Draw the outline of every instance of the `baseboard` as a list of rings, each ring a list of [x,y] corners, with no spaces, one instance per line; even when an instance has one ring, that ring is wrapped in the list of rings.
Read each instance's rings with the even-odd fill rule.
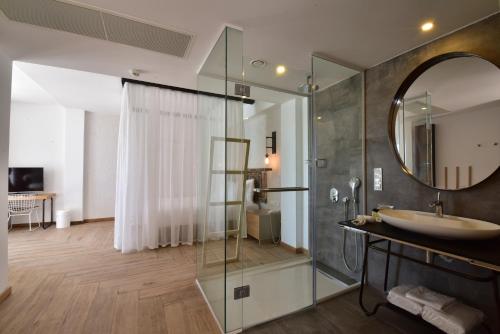
[[[85,223],[89,223],[102,222],[113,221],[116,219],[113,217],[105,217],[103,218],[84,219],[83,222]]]
[[[0,304],[4,301],[11,295],[12,289],[10,286],[6,288],[0,295]]]
[[[280,246],[284,248],[286,250],[292,253],[299,254],[304,254],[308,255],[308,250],[303,248],[296,248],[282,241],[280,242]]]
[[[114,221],[114,217],[105,217],[103,218],[98,218],[86,219],[78,221],[73,221],[72,220],[71,225],[76,225],[89,223],[106,222],[110,221]]]
[[[110,221],[114,221],[114,217],[106,217],[102,218],[99,218],[87,219],[76,221],[71,221],[71,225],[78,225],[88,223],[105,222]],[[13,223],[13,228],[24,227],[29,227],[29,223],[15,223],[14,225]],[[36,222],[37,223],[32,223],[32,227],[38,227],[38,223]],[[45,223],[48,224],[48,222]],[[55,223],[56,222],[52,223],[55,224]]]

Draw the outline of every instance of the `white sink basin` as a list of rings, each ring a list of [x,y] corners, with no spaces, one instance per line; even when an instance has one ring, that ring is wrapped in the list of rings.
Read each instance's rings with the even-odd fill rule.
[[[444,239],[452,239],[475,240],[494,238],[500,235],[500,226],[492,223],[478,220],[446,215],[442,218],[438,217],[432,213],[406,210],[381,209],[379,213],[384,222],[396,227],[410,231],[424,234]]]

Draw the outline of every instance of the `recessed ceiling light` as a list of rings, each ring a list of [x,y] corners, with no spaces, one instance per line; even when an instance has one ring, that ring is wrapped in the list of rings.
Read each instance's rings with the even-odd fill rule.
[[[263,68],[267,66],[267,62],[265,60],[259,59],[255,59],[250,62],[250,63],[253,67],[258,68]]]
[[[320,120],[323,118],[320,116],[318,116],[317,119]]]
[[[279,75],[283,75],[286,71],[286,67],[283,65],[278,65],[276,68],[276,74]]]
[[[139,69],[130,69],[129,72],[129,74],[135,77],[139,77],[143,71]]]
[[[421,30],[425,32],[428,31],[432,30],[434,26],[434,23],[431,21],[430,21],[423,23],[421,26]]]
[[[425,107],[421,107],[421,110],[427,110],[427,107],[423,106]]]

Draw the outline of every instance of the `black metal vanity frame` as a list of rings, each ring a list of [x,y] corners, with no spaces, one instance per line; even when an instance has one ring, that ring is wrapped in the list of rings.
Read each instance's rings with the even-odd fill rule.
[[[474,242],[464,241],[463,244],[468,245],[457,253],[452,251],[461,242],[455,241],[442,240],[398,229],[387,224],[383,223],[371,223],[361,226],[357,226],[349,222],[340,222],[341,227],[359,233],[363,234],[364,242],[363,254],[364,253],[360,288],[359,293],[359,304],[365,314],[368,316],[374,315],[381,306],[388,307],[394,309],[390,303],[386,302],[376,304],[370,311],[365,305],[363,299],[367,273],[368,256],[369,248],[386,254],[385,264],[384,285],[384,291],[387,292],[390,261],[391,256],[393,256],[470,280],[492,284],[494,299],[496,304],[498,317],[500,320],[500,300],[498,284],[498,278],[500,271],[500,245],[498,238],[492,241]],[[426,262],[391,250],[392,242],[398,243],[436,254],[441,255],[471,264],[475,266],[490,270],[491,274],[487,276],[478,276],[454,270],[434,264],[433,261]],[[383,248],[376,245],[387,242],[387,248]],[[474,254],[467,255],[467,250],[474,250]],[[370,241],[370,236],[378,238]],[[481,256],[481,252],[488,256]],[[485,248],[483,252],[480,251]]]

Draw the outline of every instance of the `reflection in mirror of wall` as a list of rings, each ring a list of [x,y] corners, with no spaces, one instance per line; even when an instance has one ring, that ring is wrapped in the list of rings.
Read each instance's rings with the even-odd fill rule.
[[[467,188],[479,183],[487,178],[500,167],[500,69],[495,65],[479,57],[460,54],[452,57],[442,56],[442,60],[430,67],[422,65],[426,69],[419,74],[419,68],[415,72],[418,76],[410,84],[408,89],[396,98],[396,106],[393,111],[390,133],[392,142],[404,169],[419,181],[434,188],[453,190]]]

